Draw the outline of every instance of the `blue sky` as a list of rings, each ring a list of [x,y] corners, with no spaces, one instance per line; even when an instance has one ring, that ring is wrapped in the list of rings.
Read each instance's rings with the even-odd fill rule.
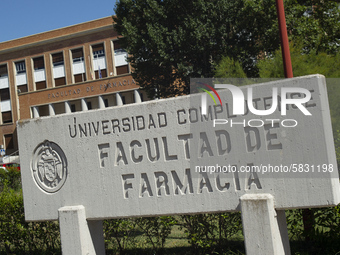
[[[56,0],[1,0],[0,15],[1,27],[0,38],[0,42],[6,41],[19,38],[26,36],[43,32],[68,26],[113,15],[114,13],[113,9],[117,0]]]

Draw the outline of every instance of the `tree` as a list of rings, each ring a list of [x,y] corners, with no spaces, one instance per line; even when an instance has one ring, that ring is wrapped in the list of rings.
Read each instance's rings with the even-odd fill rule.
[[[173,96],[189,92],[189,86],[190,78],[212,77],[216,66],[225,55],[240,62],[248,77],[258,77],[258,71],[256,61],[266,55],[270,55],[278,49],[280,44],[275,3],[274,0],[176,0],[121,0],[116,3],[115,10],[115,28],[121,36],[121,44],[129,54],[128,60],[134,70],[132,74],[134,78],[148,93],[151,98]],[[337,52],[339,45],[338,40],[340,19],[336,1],[312,0],[286,0],[285,2],[288,31],[291,39],[302,38],[303,48],[307,51],[317,48],[317,50],[326,50],[332,53]]]
[[[303,49],[307,52],[314,51],[318,54],[318,52],[325,52],[329,54],[336,54],[339,50],[340,44],[340,17],[339,0],[309,0],[305,1],[299,0],[287,0],[286,6],[286,12],[287,28],[291,38],[294,42],[298,40],[302,42]]]
[[[340,88],[338,85],[338,79],[331,79],[334,78],[340,78],[340,54],[332,55],[327,54],[324,52],[320,52],[316,55],[316,49],[308,54],[301,54],[301,46],[296,46],[291,43],[291,55],[293,71],[295,77],[313,74],[323,74],[327,79],[327,89],[333,127],[333,131],[340,130],[340,100],[339,102]],[[284,78],[282,58],[280,50],[277,50],[271,58],[261,60],[258,64],[260,77],[263,78]]]
[[[313,50],[308,53],[306,53],[301,50],[303,47],[300,42],[296,44],[292,43],[290,45],[290,51],[294,76],[300,76],[319,73],[324,75],[328,78],[340,78],[340,54],[332,55],[328,54],[324,52],[317,52],[317,50]],[[281,51],[282,50],[278,49],[270,57],[260,60],[257,65],[259,69],[259,74],[261,78],[284,78],[283,65]]]
[[[241,78],[247,78],[246,74],[245,73],[242,68],[241,63],[240,65],[239,61],[233,59],[227,56],[226,56],[222,58],[222,59],[216,67],[214,77],[219,78],[236,78],[234,77]]]
[[[165,97],[188,92],[190,78],[213,77],[214,68],[224,55],[235,58],[249,59],[249,55],[255,56],[259,53],[258,45],[251,42],[260,36],[258,31],[264,31],[267,27],[263,21],[257,23],[261,23],[256,31],[253,29],[251,35],[247,27],[240,28],[244,18],[244,1],[212,0],[208,1],[200,0],[122,0],[116,3],[115,9],[116,17],[114,17],[115,28],[122,37],[120,42],[130,55],[128,59],[134,70],[133,74],[134,78],[151,96]]]
[[[301,43],[294,44],[292,42],[290,46],[291,52],[291,56],[293,71],[295,77],[313,74],[323,74],[326,78],[328,97],[330,108],[334,137],[339,137],[337,130],[340,130],[340,103],[339,98],[340,92],[339,79],[335,79],[340,77],[340,52],[334,55],[330,55],[319,51],[317,55],[317,50],[310,51],[309,54],[303,53],[301,51]],[[281,50],[277,50],[272,56],[272,57],[264,59],[258,62],[259,72],[261,78],[284,78]],[[340,155],[340,139],[335,140],[338,144],[336,148],[338,149],[338,155]],[[340,158],[338,158],[338,162],[340,162]]]
[[[339,51],[340,43],[340,12],[338,0],[284,0],[287,29],[290,41],[299,42],[299,46],[303,53],[308,53],[313,52],[316,54],[321,53],[334,55]],[[240,61],[248,77],[259,77],[257,61],[267,57],[271,57],[274,52],[280,48],[277,14],[274,0],[243,0],[244,4],[241,12],[245,18],[241,19],[238,23],[237,26],[241,32],[240,35],[248,39],[248,45],[246,40],[241,40],[242,43],[238,42],[235,44],[237,55],[228,55]]]

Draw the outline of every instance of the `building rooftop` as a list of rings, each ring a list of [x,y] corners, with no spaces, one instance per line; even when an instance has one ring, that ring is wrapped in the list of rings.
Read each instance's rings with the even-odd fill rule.
[[[113,29],[113,20],[111,16],[110,16],[78,24],[56,29],[16,39],[3,42],[0,43],[0,53],[6,53],[29,47],[47,43],[52,42],[61,41],[59,40],[69,39],[95,32],[98,32],[110,29],[114,30]]]

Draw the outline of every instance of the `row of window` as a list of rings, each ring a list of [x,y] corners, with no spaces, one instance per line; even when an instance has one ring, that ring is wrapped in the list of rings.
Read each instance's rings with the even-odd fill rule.
[[[106,65],[105,50],[104,43],[99,43],[101,44],[92,45],[92,58],[88,56],[90,63],[90,77],[93,79],[98,79],[108,77]],[[87,80],[86,73],[85,59],[83,47],[70,50],[71,56],[71,64],[73,73],[73,77],[72,83],[83,82]],[[53,71],[54,86],[59,86],[66,85],[65,61],[63,52],[60,52],[51,54],[51,58]],[[41,56],[32,58],[32,62],[34,71],[35,90],[45,89],[47,87],[46,83],[45,64],[44,56]],[[115,68],[115,75],[119,75],[129,73],[129,67],[126,61],[127,53],[121,49],[118,41],[113,41]],[[21,92],[27,92],[28,90],[27,86],[26,67],[25,60],[15,62],[16,77],[21,76],[21,82],[16,81],[17,89]],[[8,73],[7,64],[2,64],[0,67],[0,77],[8,77]],[[124,60],[122,62],[122,55]],[[109,74],[113,76],[113,73]],[[22,80],[26,81],[22,82]]]
[[[66,102],[62,102],[43,105],[31,107],[31,115],[33,118],[47,116],[51,116],[50,108],[50,104],[53,108],[53,111],[55,115],[67,113],[66,107],[66,103],[69,104],[70,112],[74,112],[83,111],[83,106],[81,102],[83,100],[86,104],[86,110],[98,109],[100,108],[99,97],[95,96],[96,97],[85,98],[87,99],[78,99]],[[118,94],[119,99],[123,105],[128,104],[139,102],[137,98],[136,100],[135,90],[128,91],[122,92]],[[105,107],[111,107],[119,105],[117,97],[117,92],[112,94],[108,94],[101,96]],[[143,102],[144,100],[142,92],[138,92],[139,100]]]
[[[108,77],[106,65],[105,47],[103,42],[92,46],[91,45],[92,54],[92,58],[88,57],[89,58],[91,74],[92,79],[98,79]],[[87,80],[86,72],[85,59],[83,47],[70,50],[70,65],[73,73],[73,77],[72,83],[83,82]],[[51,62],[53,70],[52,74],[54,81],[54,86],[59,86],[66,85],[65,61],[63,52],[59,52],[51,54]],[[44,55],[32,58],[32,68],[35,84],[35,90],[45,89],[47,86],[46,82],[45,63]],[[117,41],[113,41],[115,69],[115,75],[119,75],[129,73],[129,67],[126,61],[127,53],[122,49]],[[25,60],[14,62],[15,72],[15,82],[17,90],[20,93],[28,92],[26,68],[26,64]],[[0,101],[2,102],[10,100],[10,86],[8,78],[8,68],[7,64],[0,64]],[[12,123],[12,114],[11,107],[1,110],[1,119],[0,124]],[[114,75],[111,72],[110,75]]]

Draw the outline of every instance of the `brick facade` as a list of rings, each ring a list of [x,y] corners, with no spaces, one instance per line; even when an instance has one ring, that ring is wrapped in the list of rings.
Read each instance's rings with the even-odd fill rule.
[[[127,53],[122,49],[116,48],[119,44],[115,43],[118,39],[118,34],[114,31],[112,17],[104,18],[5,42],[0,43],[0,94],[1,98],[0,107],[0,145],[7,149],[7,154],[17,150],[16,121],[29,118],[58,114],[63,114],[76,111],[106,107],[135,102],[146,96],[137,90],[139,87],[132,78],[129,66],[126,61]]]

